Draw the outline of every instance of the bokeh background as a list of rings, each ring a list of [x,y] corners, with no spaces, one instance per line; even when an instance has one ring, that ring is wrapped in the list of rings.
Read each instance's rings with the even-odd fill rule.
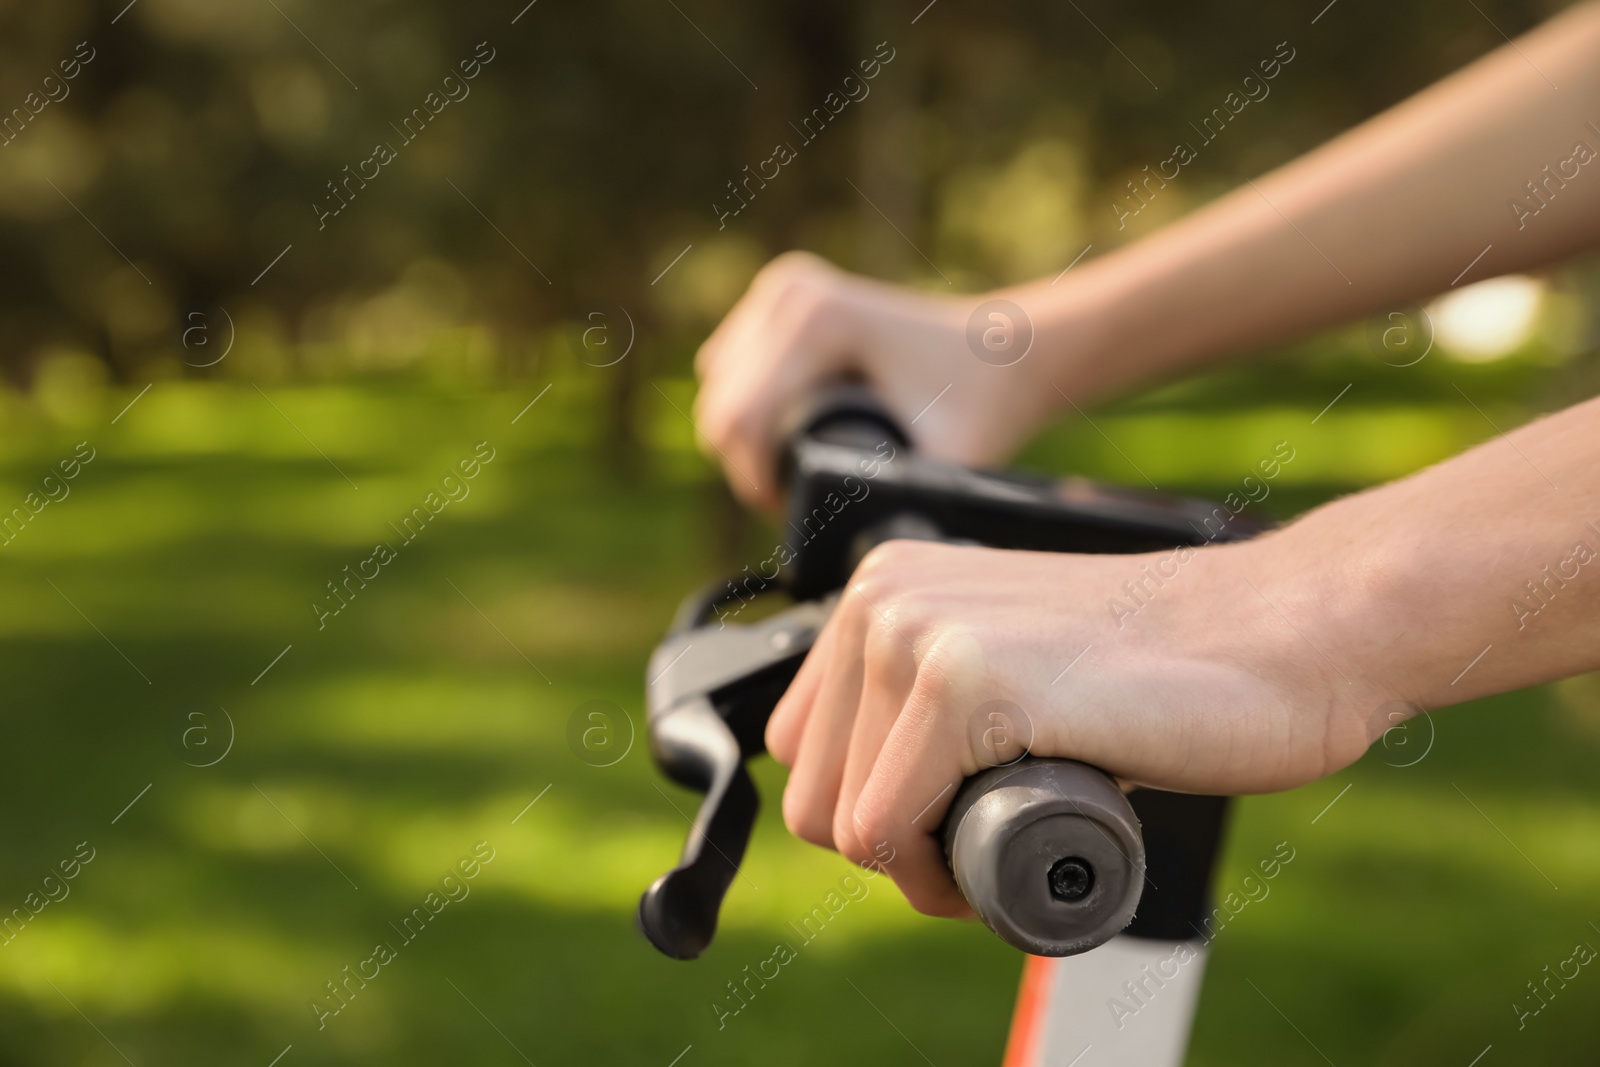
[[[721,1030],[711,1005],[849,870],[840,859],[790,840],[769,803],[715,948],[691,965],[660,959],[631,928],[637,892],[676,859],[693,798],[659,780],[618,716],[611,766],[568,742],[575,709],[607,700],[641,726],[644,659],[687,589],[769,553],[772,534],[733,507],[689,426],[693,349],[769,256],[799,246],[872,274],[938,290],[981,290],[1102,254],[1344,129],[1528,28],[1562,5],[1527,1],[1324,2],[812,3],[306,0],[8,1],[0,9],[0,356],[0,506],[19,505],[81,441],[96,457],[0,551],[0,675],[7,758],[0,782],[0,915],[24,908],[0,946],[0,1064],[622,1063],[996,1063],[1020,960],[983,929],[917,917],[880,881]],[[1239,803],[1220,879],[1229,886],[1285,841],[1297,858],[1217,940],[1191,1063],[1439,1065],[1585,1061],[1600,1038],[1600,980],[1586,971],[1520,1031],[1512,1004],[1581,942],[1599,946],[1600,682],[1591,676],[1434,714],[1331,781]],[[1278,518],[1425,465],[1600,389],[1593,260],[1469,289],[1410,317],[1352,324],[1236,367],[1113,402],[1032,442],[1021,465],[1205,495],[1225,493],[1280,439],[1297,449],[1262,509]],[[1126,231],[1111,207],[1127,178],[1156,160],[1282,40],[1296,60]],[[719,228],[714,202],[882,42],[895,54],[876,79],[745,211]],[[470,887],[320,1029],[310,1002],[363,958],[481,840],[495,851]],[[495,458],[395,561],[320,629],[313,605],[482,441]],[[312,207],[464,59],[493,52],[480,74],[324,226]],[[77,51],[94,57],[35,115],[45,76]],[[95,857],[45,905],[46,878],[83,843]],[[766,763],[758,778],[775,800],[783,772]]]

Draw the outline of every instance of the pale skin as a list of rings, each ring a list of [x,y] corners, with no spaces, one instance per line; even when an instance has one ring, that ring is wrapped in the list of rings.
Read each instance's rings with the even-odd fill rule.
[[[1015,702],[1032,721],[1032,754],[1082,759],[1132,782],[1176,790],[1234,794],[1289,789],[1345,768],[1390,726],[1396,700],[1431,709],[1600,668],[1600,561],[1576,550],[1600,551],[1600,398],[1526,425],[1412,477],[1329,504],[1256,541],[1198,548],[1132,617],[1114,618],[1106,602],[1169,553],[1095,558],[892,541],[868,555],[767,728],[768,749],[792,769],[782,808],[791,831],[860,863],[881,863],[916,908],[934,915],[967,914],[933,835],[956,783],[995,757],[974,746],[968,727],[976,708],[997,698]],[[700,351],[697,421],[739,495],[762,507],[778,504],[772,430],[783,410],[829,379],[866,379],[905,424],[950,384],[912,429],[920,452],[972,464],[998,463],[1049,417],[1160,375],[1171,375],[1447,289],[1465,269],[1464,283],[1547,264],[1600,243],[1600,160],[1584,165],[1530,217],[1507,206],[1573,153],[1579,140],[1600,151],[1600,3],[1581,5],[1347,134],[1152,235],[1052,279],[984,295],[930,296],[843,273],[810,256],[785,256],[768,266]],[[975,359],[964,334],[973,308],[996,295],[1020,304],[1037,328],[1029,356],[1003,369]]]

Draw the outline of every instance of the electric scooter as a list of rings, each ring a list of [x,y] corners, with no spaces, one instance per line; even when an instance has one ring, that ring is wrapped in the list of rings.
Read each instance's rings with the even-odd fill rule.
[[[759,800],[744,763],[764,752],[765,723],[807,654],[859,560],[879,542],[908,537],[1032,551],[1135,553],[1243,539],[1261,531],[1217,505],[1074,479],[1051,480],[971,469],[914,455],[909,437],[864,388],[841,385],[821,395],[795,418],[783,455],[792,529],[803,541],[773,575],[747,572],[687,599],[647,667],[648,734],[653,758],[668,778],[705,795],[679,864],[644,891],[637,923],[654,946],[673,959],[695,959],[711,944],[720,908],[750,841]],[[1073,1064],[1077,1067],[1161,1067],[1182,1064],[1205,963],[1209,888],[1229,799],[1140,789],[1125,793],[1107,774],[1078,761],[1025,755],[970,776],[958,789],[939,832],[954,879],[976,915],[1003,940],[1029,954],[1005,1067]],[[748,624],[737,620],[749,603],[783,596],[791,605]]]

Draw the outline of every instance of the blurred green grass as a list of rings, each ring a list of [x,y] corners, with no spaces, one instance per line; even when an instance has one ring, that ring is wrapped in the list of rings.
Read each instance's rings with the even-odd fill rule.
[[[644,466],[626,479],[599,461],[594,379],[563,376],[529,409],[543,381],[495,393],[396,381],[270,389],[162,380],[112,424],[134,390],[49,413],[11,393],[0,404],[0,503],[15,501],[81,439],[98,458],[0,554],[0,692],[7,694],[9,773],[1,780],[0,909],[16,907],[81,840],[97,858],[0,952],[0,1063],[234,1063],[350,1063],[631,1063],[746,1064],[999,1062],[1020,959],[981,928],[920,918],[879,881],[720,1031],[711,1004],[850,869],[840,859],[789,839],[769,802],[715,948],[690,966],[657,957],[631,926],[637,892],[676,859],[693,799],[656,778],[640,742],[615,767],[588,767],[566,747],[567,718],[584,700],[614,700],[641,726],[642,665],[680,595],[717,571],[713,480],[681,415],[646,389]],[[1415,767],[1388,767],[1382,750],[1324,783],[1239,803],[1220,879],[1229,884],[1286,840],[1297,859],[1217,940],[1191,1063],[1463,1065],[1492,1043],[1491,1063],[1582,1061],[1600,1034],[1587,972],[1519,1034],[1511,1003],[1581,940],[1599,945],[1600,809],[1591,786],[1600,744],[1600,686],[1585,678],[1435,714],[1434,746]],[[1493,429],[1444,384],[1457,382],[1505,427],[1525,417],[1536,378],[1518,367],[1421,369],[1405,381],[1312,364],[1230,372],[1110,407],[1046,433],[1023,454],[1024,465],[1205,494],[1225,492],[1282,438],[1298,450],[1264,509],[1281,517],[1490,437]],[[322,631],[308,605],[450,471],[486,439],[495,462]],[[362,958],[480,840],[496,859],[321,1031],[307,1002]],[[764,762],[759,784],[775,802],[783,772]],[[661,381],[663,392],[687,411],[688,382]],[[237,730],[231,751],[207,768],[226,736],[223,707]],[[1348,382],[1351,392],[1313,424],[1312,417]],[[210,749],[181,739],[199,721]]]

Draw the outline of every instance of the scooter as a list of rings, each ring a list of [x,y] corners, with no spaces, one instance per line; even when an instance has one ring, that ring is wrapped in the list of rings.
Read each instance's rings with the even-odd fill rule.
[[[744,763],[763,753],[766,722],[820,632],[857,563],[876,544],[905,537],[1024,550],[1084,553],[1135,553],[1245,539],[1261,531],[1217,505],[1074,479],[1049,480],[978,470],[914,455],[909,437],[867,390],[841,385],[820,395],[794,418],[782,462],[789,496],[789,528],[798,538],[772,575],[749,571],[688,598],[647,666],[648,735],[654,760],[668,778],[705,795],[679,864],[644,891],[637,924],[655,947],[673,959],[696,959],[713,940],[720,908],[750,841],[759,800]],[[1079,761],[1026,755],[985,768],[961,783],[939,831],[954,879],[976,915],[998,936],[1029,955],[1005,1066],[1156,1067],[1182,1064],[1205,963],[1210,884],[1229,799],[1142,789],[1126,793],[1110,776]],[[749,605],[786,596],[791,606],[748,623],[737,621]],[[995,728],[1026,732],[1001,709]]]

